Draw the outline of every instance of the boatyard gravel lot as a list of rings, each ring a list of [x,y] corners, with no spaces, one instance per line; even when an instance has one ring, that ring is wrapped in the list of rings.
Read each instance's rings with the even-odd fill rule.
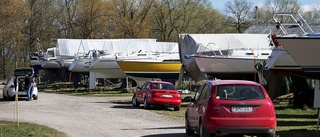
[[[39,96],[38,100],[28,101],[21,99],[18,100],[19,122],[28,122],[48,126],[65,133],[71,137],[186,137],[184,129],[184,122],[173,120],[168,117],[157,114],[142,108],[135,108],[127,104],[112,103],[117,100],[130,100],[132,97],[96,97],[74,96],[50,93],[39,92]],[[15,101],[0,101],[0,120],[14,121],[15,109]],[[0,88],[0,96],[2,96],[2,91]]]

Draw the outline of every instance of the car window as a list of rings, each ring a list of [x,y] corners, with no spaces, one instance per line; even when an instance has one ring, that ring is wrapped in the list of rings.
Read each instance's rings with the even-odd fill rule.
[[[209,98],[209,93],[210,93],[209,89],[210,89],[208,85],[206,84],[203,88],[201,92],[199,100],[204,100],[208,98]]]
[[[14,75],[15,76],[22,76],[29,75],[29,76],[33,75],[33,69],[31,68],[26,68],[20,69],[22,68],[17,68],[16,70],[15,68]]]
[[[150,88],[149,83],[150,82],[147,82],[143,84],[141,88],[142,89],[149,89]]]
[[[217,86],[217,99],[227,99],[236,100],[259,99],[265,99],[265,97],[260,87],[259,86],[245,85],[219,85],[221,86]]]
[[[200,86],[197,90],[197,92],[194,97],[194,100],[199,100],[202,90],[204,86],[203,84],[202,86]]]
[[[171,90],[175,90],[175,87],[173,85],[169,84],[162,84],[162,89]]]

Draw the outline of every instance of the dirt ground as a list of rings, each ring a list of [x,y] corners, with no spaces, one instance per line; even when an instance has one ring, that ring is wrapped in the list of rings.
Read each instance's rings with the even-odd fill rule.
[[[142,108],[135,108],[126,104],[115,104],[111,101],[118,100],[130,100],[132,97],[83,97],[39,92],[39,96],[38,100],[28,101],[24,99],[19,99],[18,103],[19,117],[19,122],[27,122],[49,126],[67,134],[69,137],[186,137],[184,127],[184,122],[171,120],[170,118],[145,110]],[[15,101],[0,101],[0,120],[6,120],[13,121],[15,114]],[[2,96],[2,89],[0,89],[0,96]]]

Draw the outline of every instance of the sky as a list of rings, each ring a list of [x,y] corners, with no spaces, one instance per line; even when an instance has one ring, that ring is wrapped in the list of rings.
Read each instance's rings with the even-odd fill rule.
[[[301,4],[303,9],[306,10],[313,9],[311,8],[316,8],[320,9],[320,0],[297,0],[298,4]],[[211,3],[213,7],[214,8],[218,10],[223,11],[225,7],[226,2],[229,1],[233,1],[231,0],[209,0]],[[252,2],[254,6],[258,6],[259,8],[259,5],[263,5],[264,4],[266,0],[247,0],[251,2]]]

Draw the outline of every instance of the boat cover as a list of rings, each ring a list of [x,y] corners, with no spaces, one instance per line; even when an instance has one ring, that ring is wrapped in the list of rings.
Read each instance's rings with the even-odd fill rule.
[[[156,39],[59,39],[58,38],[56,48],[57,46],[57,53],[58,59],[62,59],[67,58],[74,57],[79,54],[85,54],[89,52],[91,50],[98,50],[107,51],[107,53],[112,54],[118,53],[129,54],[133,52],[143,51],[144,52],[178,52],[178,43],[174,42],[156,42]]]

